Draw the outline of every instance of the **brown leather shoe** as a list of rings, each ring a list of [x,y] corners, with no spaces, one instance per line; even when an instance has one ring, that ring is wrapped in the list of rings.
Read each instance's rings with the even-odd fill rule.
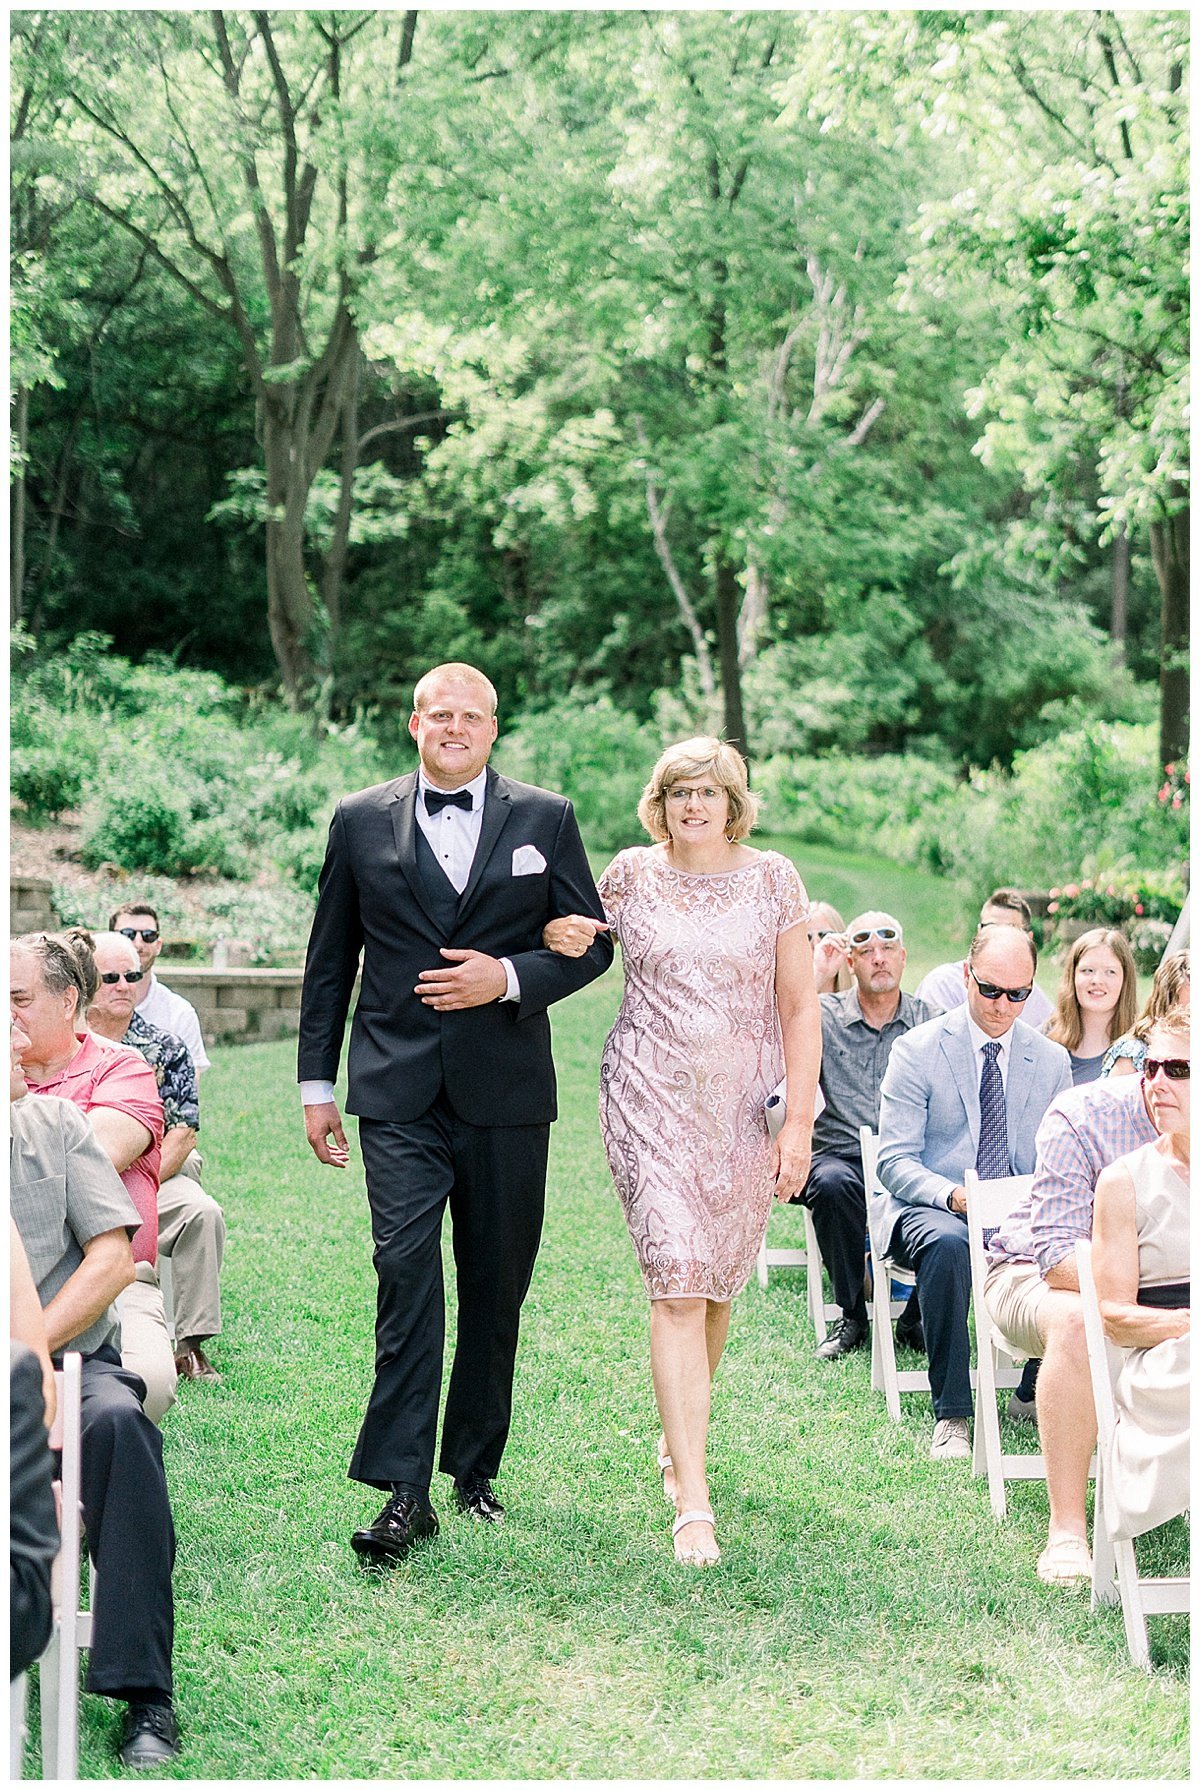
[[[175,1364],[180,1378],[219,1384],[222,1377],[208,1359],[199,1343],[192,1342],[186,1344],[178,1350],[175,1356]]]

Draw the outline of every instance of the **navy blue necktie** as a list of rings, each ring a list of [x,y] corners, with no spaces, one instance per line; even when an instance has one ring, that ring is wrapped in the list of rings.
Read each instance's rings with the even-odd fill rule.
[[[981,1179],[1005,1178],[1010,1174],[1004,1087],[997,1060],[1000,1049],[999,1042],[992,1041],[983,1046],[984,1061],[979,1088],[980,1114],[979,1142],[976,1161],[976,1170]]]
[[[427,786],[424,795],[427,812],[432,816],[447,806],[455,806],[470,811],[473,806],[471,792],[465,789],[452,792],[441,792]]]

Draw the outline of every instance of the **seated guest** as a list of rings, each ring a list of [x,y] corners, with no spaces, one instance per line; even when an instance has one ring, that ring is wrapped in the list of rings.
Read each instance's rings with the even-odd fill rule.
[[[12,942],[10,953],[10,997],[15,1014],[31,1040],[24,1059],[25,1079],[35,1095],[54,1094],[71,1100],[88,1115],[95,1133],[143,1218],[132,1244],[137,1278],[122,1304],[123,1343],[128,1365],[146,1384],[146,1411],[158,1422],[174,1400],[177,1375],[156,1274],[157,1191],[164,1112],[152,1069],[134,1052],[117,1047],[83,1029],[84,1015],[97,990],[97,973],[86,935],[29,934]]]
[[[813,1128],[813,1162],[805,1185],[792,1201],[810,1207],[822,1259],[829,1272],[842,1318],[816,1352],[820,1359],[835,1360],[863,1345],[869,1333],[864,1285],[864,1249],[866,1206],[859,1136],[861,1126],[879,1128],[879,1090],[894,1041],[935,1015],[932,1009],[899,990],[906,958],[901,923],[886,913],[870,911],[852,921],[837,948],[854,981],[848,993],[821,995],[822,1029],[821,1086],[826,1103]]]
[[[1117,1037],[1131,1029],[1136,1013],[1136,968],[1130,946],[1120,930],[1095,928],[1076,938],[1066,954],[1054,1013],[1041,1029],[1052,1040],[1062,1045],[1070,1054],[1073,1085],[1099,1080],[1106,1051]]]
[[[53,1463],[47,1434],[54,1415],[56,1392],[42,1311],[19,1233],[10,1216],[10,1460],[9,1499],[10,1565],[10,1678],[14,1679],[40,1657],[49,1639],[52,1625],[51,1569],[59,1548],[59,1531],[53,1488]]]
[[[1140,1018],[1144,1020],[1158,1019],[1175,1008],[1190,1007],[1190,951],[1185,949],[1162,959],[1155,972],[1150,993]],[[1101,1072],[1102,1076],[1140,1075],[1145,1052],[1145,1044],[1132,1028],[1116,1039],[1105,1054]]]
[[[1043,1358],[1036,1391],[1037,1418],[1049,1500],[1048,1537],[1037,1564],[1038,1579],[1050,1586],[1070,1586],[1090,1577],[1092,1564],[1087,1542],[1086,1496],[1089,1464],[1097,1435],[1074,1252],[1075,1242],[1090,1237],[1095,1186],[1104,1167],[1155,1138],[1140,1079],[1110,1078],[1069,1090],[1050,1106],[1036,1136],[1036,1172],[1030,1195],[1016,1207],[989,1243],[990,1265],[983,1295],[992,1321],[1015,1354]]]
[[[964,1001],[964,962],[959,960],[936,967],[926,975],[916,989],[916,998],[925,1001],[940,1011],[949,1012]],[[1014,889],[998,888],[992,892],[982,905],[979,916],[979,925],[1005,925],[1019,927],[1032,937],[1032,914],[1028,903]],[[1049,999],[1035,984],[1022,1014],[1023,1021],[1036,1029],[1041,1029],[1054,1011]]]
[[[1157,1139],[1105,1168],[1097,1181],[1093,1220],[1093,1267],[1104,1328],[1111,1341],[1128,1351],[1114,1386],[1116,1421],[1108,1465],[1106,1513],[1112,1536],[1131,1539],[1189,1509],[1190,1369],[1190,1014],[1178,1009],[1149,1026],[1142,1081]]]
[[[180,1751],[172,1700],[174,1532],[158,1431],[142,1408],[143,1382],[121,1365],[112,1302],[134,1277],[130,1238],[144,1222],[87,1119],[71,1102],[51,1096],[27,1099],[22,1077],[12,1077],[10,1202],[43,1310],[48,1346],[55,1360],[69,1347],[82,1355],[82,1504],[88,1544],[97,1570],[85,1690],[127,1702],[118,1748],[122,1763],[139,1769],[159,1765]],[[13,1022],[14,1071],[30,1042],[18,1021]]]
[[[811,906],[807,927],[809,941],[813,948],[814,979],[819,994],[844,992],[854,984],[847,964],[844,943],[845,926],[839,911],[827,902],[816,901]]]
[[[199,1158],[194,1147],[200,1123],[196,1073],[188,1051],[179,1039],[145,1021],[135,1007],[137,983],[128,980],[130,971],[143,976],[133,944],[119,933],[99,933],[92,946],[100,985],[86,1015],[89,1027],[97,1035],[135,1048],[153,1069],[165,1112],[158,1196],[158,1256],[171,1260],[176,1342],[175,1362],[180,1378],[217,1382],[220,1378],[201,1346],[221,1329],[219,1274],[226,1234],[222,1210],[199,1184]]]
[[[108,930],[128,938],[135,948],[140,966],[145,973],[143,981],[137,986],[137,1010],[146,1022],[180,1039],[189,1051],[198,1078],[210,1065],[195,1008],[183,997],[163,984],[154,973],[153,965],[164,948],[157,913],[153,907],[141,902],[121,905],[109,918]]]
[[[930,1458],[969,1458],[970,1382],[968,1317],[970,1278],[963,1177],[969,1166],[985,1179],[1030,1173],[1034,1166],[1034,1133],[1049,1103],[1071,1083],[1067,1053],[1016,1018],[1028,1000],[1036,969],[1036,948],[1030,934],[1011,926],[983,925],[973,939],[964,973],[967,981],[966,1003],[894,1043],[881,1088],[878,1174],[886,1192],[872,1194],[870,1221],[876,1248],[915,1275],[929,1368],[935,1423]]]

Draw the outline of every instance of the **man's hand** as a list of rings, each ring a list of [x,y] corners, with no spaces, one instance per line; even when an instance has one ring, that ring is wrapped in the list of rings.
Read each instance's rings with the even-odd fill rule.
[[[420,973],[415,991],[424,1004],[440,1011],[464,1009],[495,1002],[507,992],[507,979],[503,965],[494,957],[474,950],[442,949],[441,956],[450,961],[444,967]]]
[[[772,1170],[775,1180],[774,1197],[777,1203],[787,1203],[805,1186],[811,1166],[811,1127],[797,1122],[794,1126],[785,1123],[772,1145]]]
[[[949,1197],[950,1201],[950,1210],[957,1214],[965,1216],[967,1208],[965,1189],[961,1187],[955,1187]]]
[[[319,1161],[342,1169],[348,1164],[349,1148],[343,1128],[340,1112],[335,1102],[304,1106],[305,1127],[308,1141]]]
[[[578,958],[585,954],[599,932],[609,930],[607,923],[587,916],[570,915],[554,919],[544,927],[542,935],[543,946],[557,954]]]
[[[849,970],[853,965],[845,934],[829,933],[825,938],[815,940],[813,946],[813,966],[814,980],[819,988],[825,982],[832,982],[843,969]]]

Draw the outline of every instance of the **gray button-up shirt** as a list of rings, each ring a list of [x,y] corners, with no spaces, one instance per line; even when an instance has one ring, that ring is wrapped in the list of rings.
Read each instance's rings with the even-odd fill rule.
[[[108,1231],[123,1228],[132,1236],[142,1223],[137,1209],[84,1114],[72,1102],[49,1095],[28,1095],[10,1106],[10,1209],[25,1248],[41,1305],[45,1307],[84,1261],[83,1244]],[[85,1355],[110,1342],[119,1349],[119,1329],[112,1307],[68,1344]]]
[[[870,1026],[863,1016],[856,985],[843,993],[821,994],[822,1026],[822,1057],[820,1084],[827,1105],[813,1127],[813,1153],[834,1155],[857,1162],[860,1158],[859,1129],[864,1126],[879,1130],[880,1088],[893,1042],[913,1028],[940,1015],[941,1009],[902,993],[895,1016],[881,1030]]]

